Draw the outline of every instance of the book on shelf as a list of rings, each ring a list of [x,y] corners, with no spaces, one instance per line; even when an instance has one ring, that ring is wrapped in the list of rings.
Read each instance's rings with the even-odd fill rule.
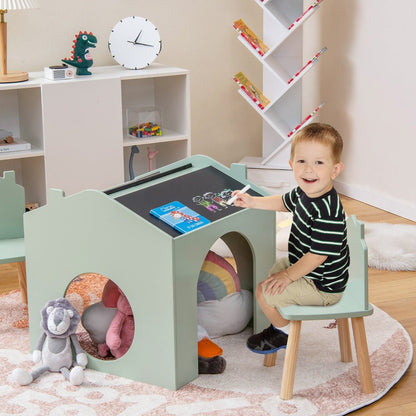
[[[252,47],[262,56],[266,53],[269,49],[255,34],[244,22],[241,18],[233,23],[233,26],[239,33],[249,44]]]
[[[150,213],[175,229],[181,233],[192,231],[209,223],[210,221],[178,201],[174,201],[151,210]]]
[[[319,57],[327,50],[327,47],[325,47],[320,50],[296,73],[288,82],[288,84],[292,83],[295,79],[301,75],[304,71],[308,69],[317,62]]]
[[[257,106],[263,110],[271,101],[263,95],[251,82],[242,72],[238,72],[240,73],[235,74],[233,78],[234,80],[246,94],[249,98],[257,104]]]
[[[19,139],[13,138],[13,142],[12,143],[8,143],[5,141],[1,141],[0,144],[0,153],[2,153],[20,151],[30,150],[31,148],[31,143],[25,141],[21,139]]]
[[[304,11],[302,15],[297,18],[288,28],[288,30],[291,30],[292,29],[306,19],[309,15],[313,13],[314,9],[319,6],[320,2],[321,4],[323,0],[316,0],[309,8]]]
[[[310,123],[310,119],[325,105],[325,101],[318,106],[309,114],[302,120],[300,124],[298,124],[295,128],[291,130],[287,136],[289,138],[300,129]]]

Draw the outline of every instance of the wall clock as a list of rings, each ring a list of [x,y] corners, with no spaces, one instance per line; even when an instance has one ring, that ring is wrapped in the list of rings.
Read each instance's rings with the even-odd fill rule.
[[[124,67],[130,69],[138,69],[143,68],[151,64],[159,54],[161,49],[161,41],[159,32],[152,22],[145,18],[136,16],[131,16],[123,19],[116,23],[110,34],[108,44],[110,52],[115,60]]]

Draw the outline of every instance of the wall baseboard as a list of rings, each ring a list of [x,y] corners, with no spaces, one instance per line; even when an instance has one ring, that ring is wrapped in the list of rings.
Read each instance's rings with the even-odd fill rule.
[[[352,198],[402,217],[416,222],[416,204],[413,204],[408,201],[394,198],[386,194],[356,185],[347,184],[339,181],[335,181],[335,187],[338,192],[339,193]]]

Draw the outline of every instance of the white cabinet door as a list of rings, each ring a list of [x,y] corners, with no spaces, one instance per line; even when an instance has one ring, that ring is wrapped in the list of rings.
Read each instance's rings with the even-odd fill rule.
[[[124,182],[123,167],[123,137],[121,93],[120,79],[90,80],[75,82],[42,85],[43,126],[44,136],[44,152],[47,189],[54,188],[62,189],[67,196],[85,189],[104,189]]]

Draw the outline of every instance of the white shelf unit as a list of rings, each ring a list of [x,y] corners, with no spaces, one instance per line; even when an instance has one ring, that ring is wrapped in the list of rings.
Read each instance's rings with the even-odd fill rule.
[[[12,131],[13,135],[31,143],[32,150],[4,153],[0,153],[0,171],[15,170],[17,182],[25,188],[27,202],[37,202],[41,204],[47,203],[47,188],[60,188],[68,195],[88,188],[105,189],[129,180],[129,162],[131,145],[137,145],[140,151],[134,158],[133,168],[135,177],[148,171],[147,147],[159,152],[152,162],[154,169],[186,157],[190,156],[190,75],[189,70],[154,64],[142,70],[127,70],[119,66],[93,67],[91,76],[78,77],[71,80],[53,81],[45,79],[42,72],[30,73],[28,81],[20,83],[0,84],[0,128]],[[162,136],[143,139],[129,137],[125,109],[132,107],[138,108],[156,106],[161,112]]]
[[[306,114],[302,114],[302,79],[311,68],[318,62],[318,58],[325,52],[326,48],[319,49],[306,63],[302,63],[302,26],[305,21],[316,12],[323,0],[316,1],[305,9],[303,9],[303,0],[254,0],[263,10],[263,41],[269,49],[262,55],[240,34],[238,38],[263,66],[263,93],[271,102],[263,109],[259,108],[240,88],[239,92],[247,101],[263,118],[263,140],[262,157],[246,157],[241,160],[249,168],[278,169],[289,169],[290,142],[295,132],[311,122],[324,103],[320,103]]]

